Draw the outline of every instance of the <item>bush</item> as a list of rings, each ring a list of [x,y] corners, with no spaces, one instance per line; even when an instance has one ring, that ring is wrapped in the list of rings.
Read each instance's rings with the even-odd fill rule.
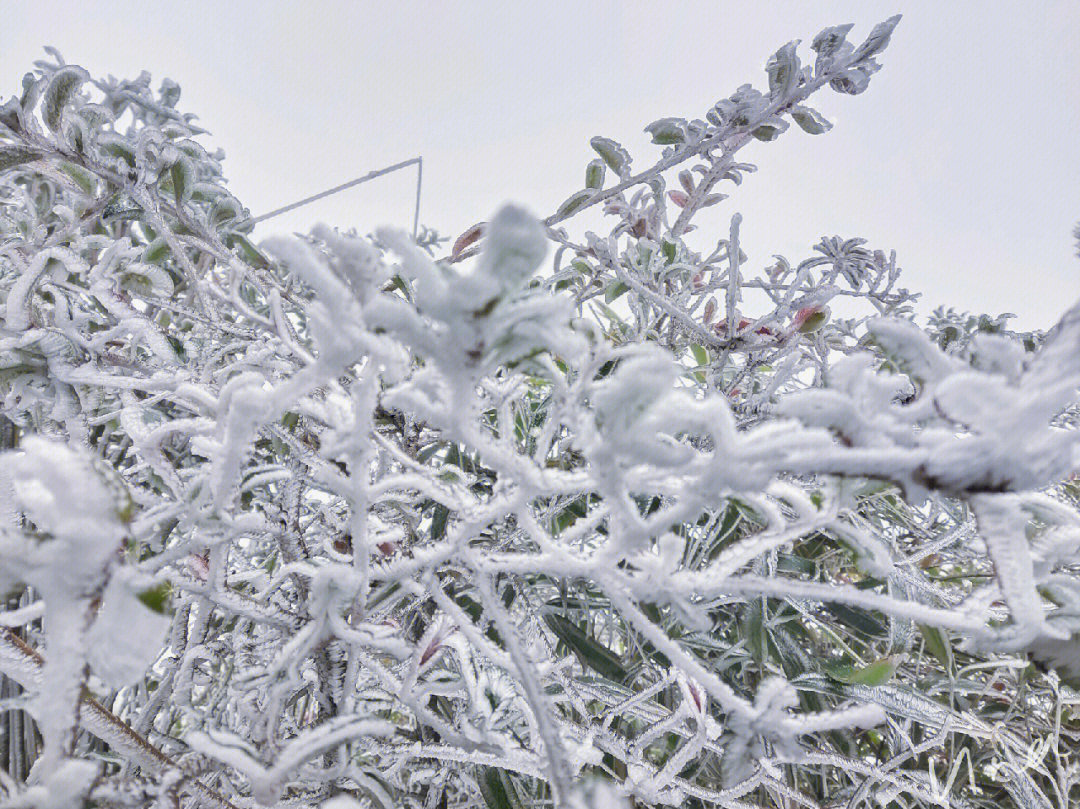
[[[224,187],[220,153],[208,154],[173,82],[98,80],[52,55],[0,111],[0,388],[2,399],[0,572],[8,606],[0,616],[6,807],[517,807],[1060,806],[1076,800],[1080,607],[1076,402],[1080,308],[1046,334],[1016,334],[1000,319],[940,312],[919,328],[895,258],[856,239],[824,238],[808,259],[754,269],[739,247],[739,215],[709,248],[691,222],[754,168],[735,159],[747,142],[776,140],[792,124],[818,135],[831,125],[805,102],[817,91],[864,92],[899,18],[890,18],[854,47],[842,25],[817,35],[806,67],[790,42],[767,61],[767,91],[745,85],[697,119],[664,118],[647,126],[661,157],[639,173],[618,142],[598,136],[583,187],[543,222],[509,205],[444,249],[437,233],[356,235],[318,226],[307,236],[251,241],[252,216]],[[576,214],[599,205],[613,225],[605,236],[568,230]]]

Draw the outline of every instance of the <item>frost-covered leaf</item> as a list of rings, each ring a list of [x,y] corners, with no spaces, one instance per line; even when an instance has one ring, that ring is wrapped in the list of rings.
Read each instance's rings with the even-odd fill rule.
[[[56,71],[50,79],[43,98],[42,116],[47,126],[54,131],[59,131],[63,111],[67,107],[82,85],[90,79],[89,75],[83,68],[76,66],[64,66]]]
[[[858,62],[864,61],[882,51],[887,47],[893,31],[899,22],[902,15],[894,15],[883,22],[875,25],[865,41],[856,48],[852,56],[852,62]]]
[[[755,139],[767,142],[774,140],[787,129],[788,125],[786,121],[779,119],[763,124],[753,129],[751,133]]]
[[[821,134],[831,129],[833,125],[817,111],[809,107],[802,105],[798,105],[792,108],[791,113],[792,117],[802,130],[810,134]]]
[[[194,180],[194,169],[187,158],[181,157],[169,168],[169,174],[172,184],[174,197],[178,206],[182,205],[191,198]]]
[[[874,687],[883,685],[891,679],[897,670],[897,661],[890,656],[861,667],[857,667],[847,664],[838,664],[827,667],[826,671],[830,677],[844,683]]]
[[[653,143],[659,145],[673,145],[682,143],[686,141],[686,123],[684,119],[670,118],[659,119],[645,127],[645,131],[650,134]]]
[[[819,76],[830,67],[836,56],[841,55],[846,51],[851,52],[852,46],[846,42],[846,37],[853,27],[852,23],[827,28],[823,30],[814,38],[811,47],[817,54],[817,59],[815,65],[815,71]]]
[[[165,261],[171,253],[171,249],[165,239],[159,237],[151,242],[146,248],[142,256],[142,262],[149,264],[159,264]]]
[[[590,140],[591,146],[603,160],[618,176],[623,177],[628,173],[631,160],[629,153],[617,142],[609,138],[597,136]]]
[[[852,95],[857,95],[863,92],[868,87],[871,71],[862,66],[858,66],[844,72],[830,81],[830,87],[843,94]]]
[[[579,210],[591,199],[594,193],[591,189],[585,189],[572,194],[558,209],[556,215],[560,218],[567,217]]]
[[[451,258],[455,259],[459,258],[464,251],[478,241],[483,234],[486,223],[482,222],[469,228],[460,235],[454,242],[451,252]]]
[[[626,677],[626,672],[617,656],[608,649],[582,631],[576,624],[561,615],[550,613],[544,616],[544,621],[554,634],[572,650],[576,653],[585,667],[614,682],[622,682]]]
[[[606,169],[604,161],[600,160],[591,160],[587,166],[585,177],[585,186],[587,189],[598,190],[603,187]]]
[[[0,173],[20,165],[40,159],[43,155],[40,151],[19,145],[2,144],[0,147]]]
[[[60,164],[60,169],[71,178],[82,191],[89,195],[95,194],[97,187],[97,180],[94,175],[80,167],[70,163],[65,162]]]
[[[796,52],[798,41],[792,41],[780,48],[769,60],[766,65],[766,72],[768,76],[770,94],[775,97],[786,98],[796,86],[798,81],[800,69],[800,61]]]
[[[129,581],[114,575],[104,594],[101,606],[88,635],[91,667],[98,676],[112,687],[120,688],[138,681],[161,652],[171,622],[169,617],[147,605],[141,595],[133,591]]]
[[[605,302],[610,303],[617,299],[630,290],[630,287],[621,281],[614,281],[609,285],[605,291]]]
[[[168,272],[161,267],[150,263],[133,263],[126,266],[118,275],[120,284],[124,288],[142,297],[167,297],[171,295],[174,289],[172,278]],[[147,253],[151,252],[148,247]]]

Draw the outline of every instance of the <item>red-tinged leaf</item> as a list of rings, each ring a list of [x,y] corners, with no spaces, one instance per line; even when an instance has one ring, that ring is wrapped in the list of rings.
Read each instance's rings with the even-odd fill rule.
[[[680,208],[684,208],[689,202],[689,198],[687,194],[683,192],[674,190],[668,192],[668,196],[672,202]]]
[[[204,554],[192,554],[188,557],[187,561],[189,568],[194,576],[201,581],[207,581],[209,572],[209,553]]]
[[[419,660],[419,666],[423,666],[441,647],[441,638],[437,637],[436,636],[423,652]]]
[[[716,312],[716,302],[714,298],[710,298],[706,303],[704,308],[703,321],[708,326]]]
[[[456,260],[464,251],[478,240],[483,235],[486,224],[484,221],[469,228],[457,238],[453,245],[451,253],[451,258]]]

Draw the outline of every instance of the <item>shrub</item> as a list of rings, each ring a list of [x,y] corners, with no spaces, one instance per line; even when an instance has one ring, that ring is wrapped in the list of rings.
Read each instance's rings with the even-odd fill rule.
[[[1009,332],[1006,319],[940,313],[920,329],[894,255],[839,236],[821,240],[809,258],[754,270],[739,245],[739,215],[712,248],[689,236],[693,220],[754,168],[735,158],[749,141],[778,139],[792,124],[818,135],[831,125],[806,103],[816,91],[864,92],[898,19],[890,18],[854,47],[843,25],[819,33],[805,67],[791,42],[768,59],[766,91],[745,85],[697,119],[664,118],[647,126],[661,157],[640,172],[614,139],[595,137],[584,186],[543,222],[510,205],[459,238],[446,257],[437,233],[356,235],[318,226],[307,236],[251,241],[252,218],[223,184],[220,153],[207,152],[173,82],[97,80],[53,54],[0,111],[0,388],[3,398],[1,570],[8,608],[0,617],[0,670],[14,683],[4,707],[7,806],[573,807],[644,806],[1062,806],[1076,799],[1076,685],[1080,672],[1075,402],[1080,376],[1080,308],[1045,335]],[[570,232],[575,215],[599,205],[612,225],[607,235]]]

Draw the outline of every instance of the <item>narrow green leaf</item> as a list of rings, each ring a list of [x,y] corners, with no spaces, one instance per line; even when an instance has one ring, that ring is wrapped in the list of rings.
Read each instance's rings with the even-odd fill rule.
[[[573,194],[561,205],[557,211],[556,215],[560,217],[568,216],[582,208],[595,193],[589,189],[584,189]]]
[[[229,243],[233,247],[237,249],[244,261],[250,265],[260,269],[268,269],[271,265],[269,261],[245,236],[237,234],[232,234]]]
[[[4,171],[19,165],[37,160],[43,156],[41,152],[18,145],[5,145],[0,147],[0,171]]]
[[[493,767],[483,767],[481,774],[477,781],[486,805],[488,809],[514,809],[498,769]]]
[[[954,660],[951,644],[945,631],[927,625],[919,624],[919,629],[923,636],[926,649],[931,654],[940,662],[947,671],[952,671]]]
[[[437,504],[433,512],[430,531],[432,540],[441,540],[445,535],[449,512],[447,508],[441,504]]]
[[[747,604],[743,622],[743,632],[746,642],[746,646],[751,656],[759,666],[768,658],[768,639],[765,624],[765,608],[763,600],[756,598]]]
[[[107,138],[103,137],[99,143],[101,151],[109,157],[121,160],[133,169],[135,164],[135,154],[130,145],[118,137],[114,136],[108,136]]]
[[[619,659],[614,653],[586,634],[575,623],[560,615],[550,613],[544,616],[545,622],[555,635],[576,653],[583,666],[595,671],[604,677],[615,682],[622,682],[626,677],[626,672]]]
[[[888,628],[867,612],[855,609],[845,604],[834,602],[826,602],[824,606],[827,610],[842,623],[855,630],[865,635],[876,637],[884,636]]]
[[[89,172],[80,167],[70,163],[65,162],[61,162],[58,167],[72,179],[81,190],[87,194],[92,195],[96,192],[97,184],[96,178]]]

